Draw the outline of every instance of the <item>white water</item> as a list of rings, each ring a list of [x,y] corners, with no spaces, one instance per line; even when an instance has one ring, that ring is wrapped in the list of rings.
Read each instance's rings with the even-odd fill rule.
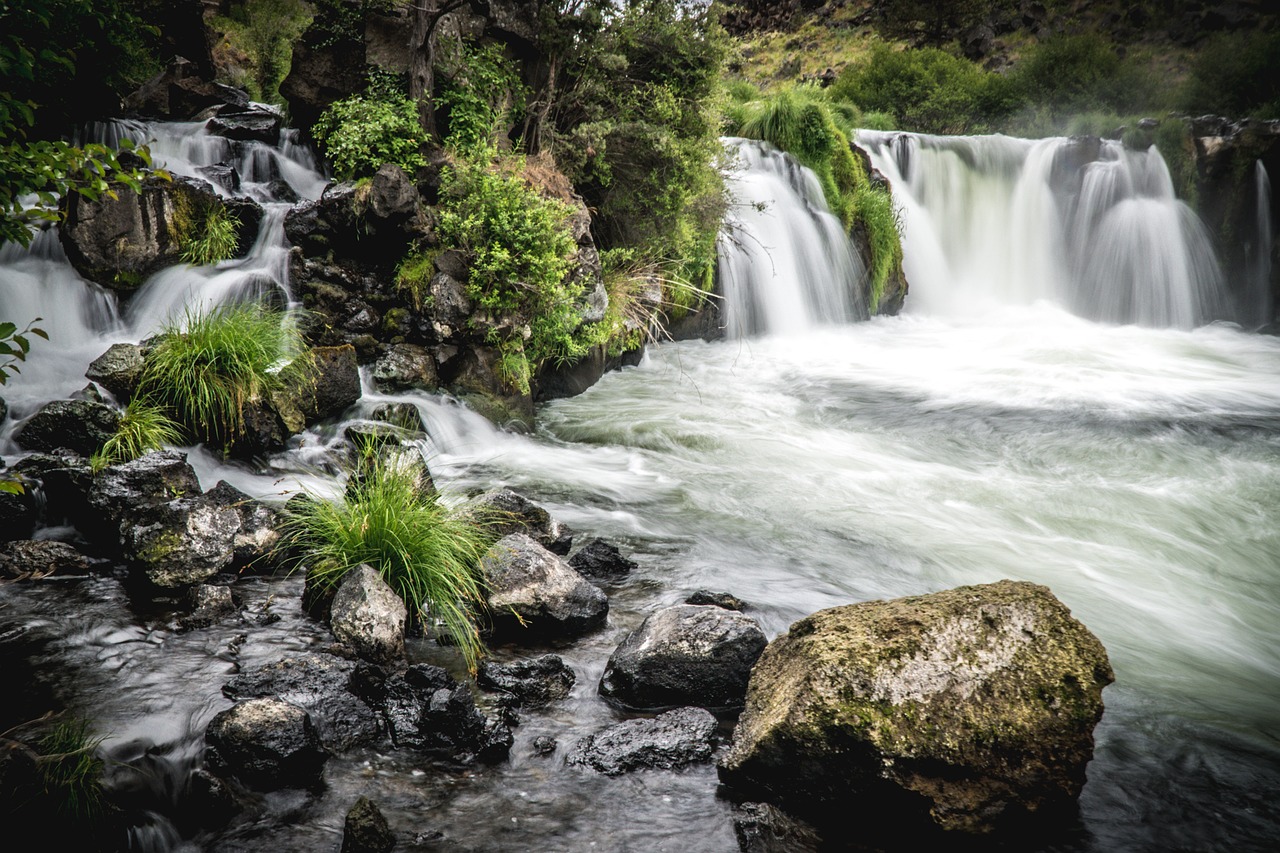
[[[1255,163],[1255,202],[1256,234],[1248,247],[1250,281],[1244,311],[1254,325],[1265,325],[1271,321],[1274,313],[1271,292],[1273,237],[1271,210],[1271,182],[1267,171],[1262,161],[1258,159]]]
[[[730,214],[720,237],[718,275],[725,298],[724,316],[727,333],[734,338],[765,332],[797,332],[818,324],[843,324],[867,315],[861,297],[866,271],[857,251],[837,217],[828,210],[822,188],[813,172],[765,143],[733,138],[724,142],[735,162],[725,179],[731,201]]]
[[[1176,198],[1167,167],[1154,146],[1144,152],[1130,151],[1118,142],[1102,140],[1096,158],[1080,163],[1082,142],[1063,138],[1028,140],[1000,137],[947,137],[863,131],[857,136],[876,166],[890,181],[904,220],[905,271],[911,288],[910,310],[949,315],[981,315],[995,306],[1051,300],[1084,317],[1107,322],[1188,328],[1228,316],[1219,269],[1207,232],[1192,211]]]

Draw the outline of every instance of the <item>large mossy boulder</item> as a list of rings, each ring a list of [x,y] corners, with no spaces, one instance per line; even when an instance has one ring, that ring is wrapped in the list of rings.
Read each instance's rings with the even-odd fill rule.
[[[1004,581],[921,596],[832,608],[805,618],[769,645],[753,671],[745,708],[728,751],[719,762],[720,780],[750,797],[774,802],[827,828],[858,824],[859,830],[900,839],[913,835],[966,837],[1018,826],[1031,814],[1042,820],[1071,804],[1081,790],[1093,748],[1093,730],[1103,714],[1102,689],[1115,680],[1103,646],[1046,587],[1023,582]]]

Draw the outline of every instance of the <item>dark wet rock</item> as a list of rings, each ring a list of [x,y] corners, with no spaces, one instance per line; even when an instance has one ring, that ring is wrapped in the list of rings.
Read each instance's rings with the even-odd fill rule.
[[[628,575],[637,568],[637,564],[622,555],[617,547],[599,538],[595,538],[586,543],[569,560],[569,565],[584,576],[591,578],[614,579]]]
[[[27,480],[30,487],[39,489],[43,505],[43,517],[46,524],[56,524],[64,520],[81,522],[88,517],[89,509],[87,496],[93,484],[94,476],[88,459],[71,450],[60,449],[50,453],[33,453],[18,461],[10,472]]]
[[[229,207],[206,182],[178,177],[168,181],[152,176],[143,180],[140,193],[127,188],[118,188],[115,199],[104,195],[95,201],[80,194],[70,195],[65,223],[59,230],[62,243],[72,264],[81,275],[99,284],[123,291],[132,291],[141,285],[149,275],[180,262],[187,242],[199,228],[204,211]],[[237,209],[257,206],[245,199]],[[248,249],[247,242],[239,248]]]
[[[178,120],[185,120],[210,107],[224,105],[247,109],[250,102],[243,91],[210,81],[208,74],[195,63],[178,56],[161,72],[149,80],[125,99],[124,106],[129,112],[150,117]]]
[[[235,613],[237,608],[229,586],[202,584],[191,588],[188,596],[193,610],[180,620],[181,627],[188,630],[210,626]]]
[[[28,538],[33,534],[40,515],[40,507],[37,497],[31,488],[24,487],[24,492],[17,494],[6,491],[0,491],[0,541],[23,540]]]
[[[701,708],[679,708],[650,719],[631,720],[612,726],[577,743],[568,755],[567,764],[586,766],[613,777],[638,768],[673,769],[709,760],[713,752],[717,721],[711,713]]]
[[[516,533],[503,537],[481,559],[481,571],[488,585],[487,605],[491,615],[494,634],[500,638],[570,636],[593,630],[604,624],[608,611],[608,600],[603,592],[576,573],[561,559],[524,534]]]
[[[0,545],[0,579],[11,580],[37,579],[57,574],[83,574],[91,568],[87,558],[70,545],[61,542],[40,540],[16,540]]]
[[[429,352],[423,347],[411,344],[397,344],[390,347],[387,353],[376,362],[372,376],[374,386],[383,393],[395,393],[408,390],[435,391],[440,383],[434,360]]]
[[[734,807],[733,814],[734,829],[741,853],[817,853],[821,848],[821,838],[815,829],[768,803],[743,803]]]
[[[553,553],[563,556],[568,553],[572,540],[571,536],[563,525],[552,517],[544,508],[512,490],[503,488],[486,492],[473,499],[469,505],[473,512],[484,519],[490,525],[488,529],[500,536],[518,533],[525,534]]]
[[[303,202],[293,207],[286,216],[285,225],[286,235],[291,243],[301,249],[305,256],[323,256],[333,250],[344,249],[353,238],[355,226],[355,185],[349,182],[329,185],[318,200]]]
[[[89,456],[98,451],[114,434],[119,424],[120,416],[118,411],[104,404],[80,400],[61,400],[48,403],[23,423],[14,434],[14,440],[25,449],[39,451],[51,451],[65,447],[83,456]]]
[[[112,345],[109,349],[90,364],[85,374],[88,379],[99,384],[113,395],[122,404],[130,401],[141,379],[144,365],[142,346],[135,344],[119,343]]]
[[[312,788],[320,782],[324,764],[328,757],[309,715],[300,707],[277,699],[263,698],[244,701],[215,716],[206,730],[206,764],[215,772],[223,775],[230,773],[248,786],[261,790],[274,790],[282,788]]]
[[[639,364],[646,349],[642,342],[637,348],[612,356],[605,346],[592,347],[587,354],[572,362],[560,364],[551,359],[542,365],[535,378],[535,395],[538,402],[575,396],[596,384],[605,373],[622,368]],[[623,322],[628,329],[637,328],[629,318]]]
[[[387,853],[396,845],[396,839],[379,807],[365,796],[360,796],[345,817],[341,853]]]
[[[718,710],[741,708],[752,668],[766,645],[766,638],[754,620],[743,614],[717,607],[677,605],[653,613],[612,653],[600,682],[600,695],[626,707],[645,710],[692,705]]]
[[[224,780],[202,768],[193,771],[189,777],[185,800],[185,814],[179,816],[181,822],[198,828],[215,829],[226,825],[241,809],[241,804],[232,789]]]
[[[720,780],[748,796],[776,803],[819,825],[846,826],[849,813],[876,814],[895,838],[944,832],[963,837],[1015,827],[1032,814],[1041,831],[1079,795],[1093,748],[1093,729],[1102,714],[1101,692],[1114,679],[1103,645],[1044,587],[1023,582],[1004,581],[921,596],[832,608],[803,619],[771,644],[754,669],[746,705],[729,751],[720,761]]]
[[[336,638],[353,649],[361,658],[380,663],[391,663],[405,657],[404,632],[407,609],[402,599],[388,586],[379,573],[368,565],[360,565],[345,576],[339,585],[330,609],[330,625]]]
[[[385,680],[382,707],[394,745],[446,755],[461,761],[476,759],[489,762],[505,759],[514,740],[508,724],[501,720],[487,718],[477,709],[470,689],[456,681],[439,667],[421,664],[409,667],[403,674]]]
[[[726,592],[716,592],[703,589],[694,592],[685,600],[685,604],[704,606],[713,606],[740,612],[746,610],[747,606],[742,600]]]
[[[286,388],[274,394],[272,401],[286,430],[293,435],[320,421],[340,415],[362,397],[357,355],[353,346],[348,345],[313,347],[310,352],[309,362],[297,367],[297,373]]]
[[[369,689],[355,686],[358,664],[332,655],[316,653],[298,657],[290,657],[235,676],[223,688],[224,695],[235,701],[252,698],[275,697],[301,707],[309,713],[324,746],[332,751],[342,751],[375,741],[382,729],[374,709],[364,697]]]
[[[300,128],[309,129],[324,110],[334,102],[362,90],[366,83],[366,53],[362,39],[328,39],[318,31],[314,40],[309,33],[295,43],[289,73],[280,86],[280,94],[288,101],[290,115]]]
[[[153,451],[135,460],[105,468],[94,479],[88,497],[89,505],[94,512],[118,527],[120,522],[144,514],[149,510],[179,497],[197,495],[201,492],[199,480],[183,453],[171,451]]]
[[[414,433],[425,433],[427,428],[416,405],[409,403],[385,403],[377,406],[370,414],[370,418]]]
[[[268,569],[274,566],[277,547],[280,541],[280,514],[272,507],[251,497],[225,481],[219,481],[205,496],[208,500],[231,509],[236,513],[239,525],[232,539],[233,557],[231,568],[241,572],[247,569]]]
[[[223,108],[205,124],[206,130],[211,134],[239,141],[257,141],[273,146],[278,145],[282,120],[281,115],[272,111],[260,109],[234,110]]]
[[[122,555],[133,571],[142,575],[154,586],[162,588],[179,588],[205,581],[231,566],[234,553],[234,537],[239,528],[239,518],[235,510],[222,504],[214,497],[199,495],[191,498],[181,498],[147,510],[145,516],[123,523],[120,530]]]
[[[497,664],[485,661],[481,663],[477,676],[477,684],[484,690],[506,693],[514,697],[523,708],[539,707],[568,696],[576,680],[573,670],[558,655],[549,654],[508,664]]]
[[[450,390],[477,412],[499,426],[518,429],[530,429],[534,418],[534,402],[531,391],[514,386],[501,368],[502,354],[496,347],[474,345],[460,348],[457,359],[457,372],[449,386]]]
[[[238,169],[226,163],[217,163],[212,165],[196,167],[195,172],[209,182],[229,193],[239,192],[241,184]]]
[[[536,736],[532,742],[532,747],[535,754],[542,756],[546,756],[554,753],[558,747],[558,743],[554,738],[547,736]]]

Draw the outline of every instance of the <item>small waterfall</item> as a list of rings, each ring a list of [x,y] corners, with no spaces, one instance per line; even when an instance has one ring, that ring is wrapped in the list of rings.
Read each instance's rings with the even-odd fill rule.
[[[867,315],[860,296],[866,272],[861,259],[838,218],[829,211],[817,176],[792,158],[765,143],[741,139],[727,139],[724,145],[737,162],[726,179],[732,207],[718,244],[718,273],[725,300],[725,320],[731,338],[761,333],[795,333],[817,325],[846,323]]]
[[[1249,287],[1243,312],[1251,326],[1264,325],[1273,321],[1274,310],[1271,291],[1272,255],[1274,249],[1271,210],[1271,186],[1268,173],[1261,159],[1255,161],[1256,225],[1256,238],[1247,246],[1248,260]]]
[[[1219,266],[1206,230],[1192,211],[1176,198],[1168,169],[1156,148],[1133,152],[1118,142],[1086,138],[1027,140],[1004,137],[947,137],[862,131],[858,137],[876,167],[890,179],[903,214],[905,269],[912,288],[909,308],[944,314],[979,312],[1001,305],[1054,301],[1087,318],[1114,323],[1188,328],[1228,316]]]

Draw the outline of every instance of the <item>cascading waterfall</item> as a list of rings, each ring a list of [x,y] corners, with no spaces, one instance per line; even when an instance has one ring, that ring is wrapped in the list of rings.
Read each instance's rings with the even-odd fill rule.
[[[1273,239],[1271,208],[1271,185],[1269,175],[1261,159],[1255,161],[1255,185],[1256,235],[1247,248],[1249,252],[1249,273],[1250,279],[1247,300],[1244,310],[1246,317],[1256,325],[1269,323],[1273,316],[1271,290]]]
[[[724,146],[736,162],[726,179],[731,201],[731,211],[718,243],[718,275],[725,302],[725,320],[728,334],[735,338],[753,334],[798,332],[819,324],[841,324],[867,315],[861,296],[865,267],[838,218],[829,211],[817,176],[792,158],[765,143],[742,139],[727,139]]]
[[[862,131],[857,139],[871,154],[873,165],[889,178],[903,216],[904,266],[911,288],[907,309],[935,314],[978,313],[995,306],[1053,300],[1080,316],[1105,322],[1187,328],[1228,317],[1220,271],[1208,234],[1193,212],[1176,198],[1167,166],[1155,147],[1133,152],[1119,142],[1089,138],[1016,139],[1007,137],[949,137]]]

